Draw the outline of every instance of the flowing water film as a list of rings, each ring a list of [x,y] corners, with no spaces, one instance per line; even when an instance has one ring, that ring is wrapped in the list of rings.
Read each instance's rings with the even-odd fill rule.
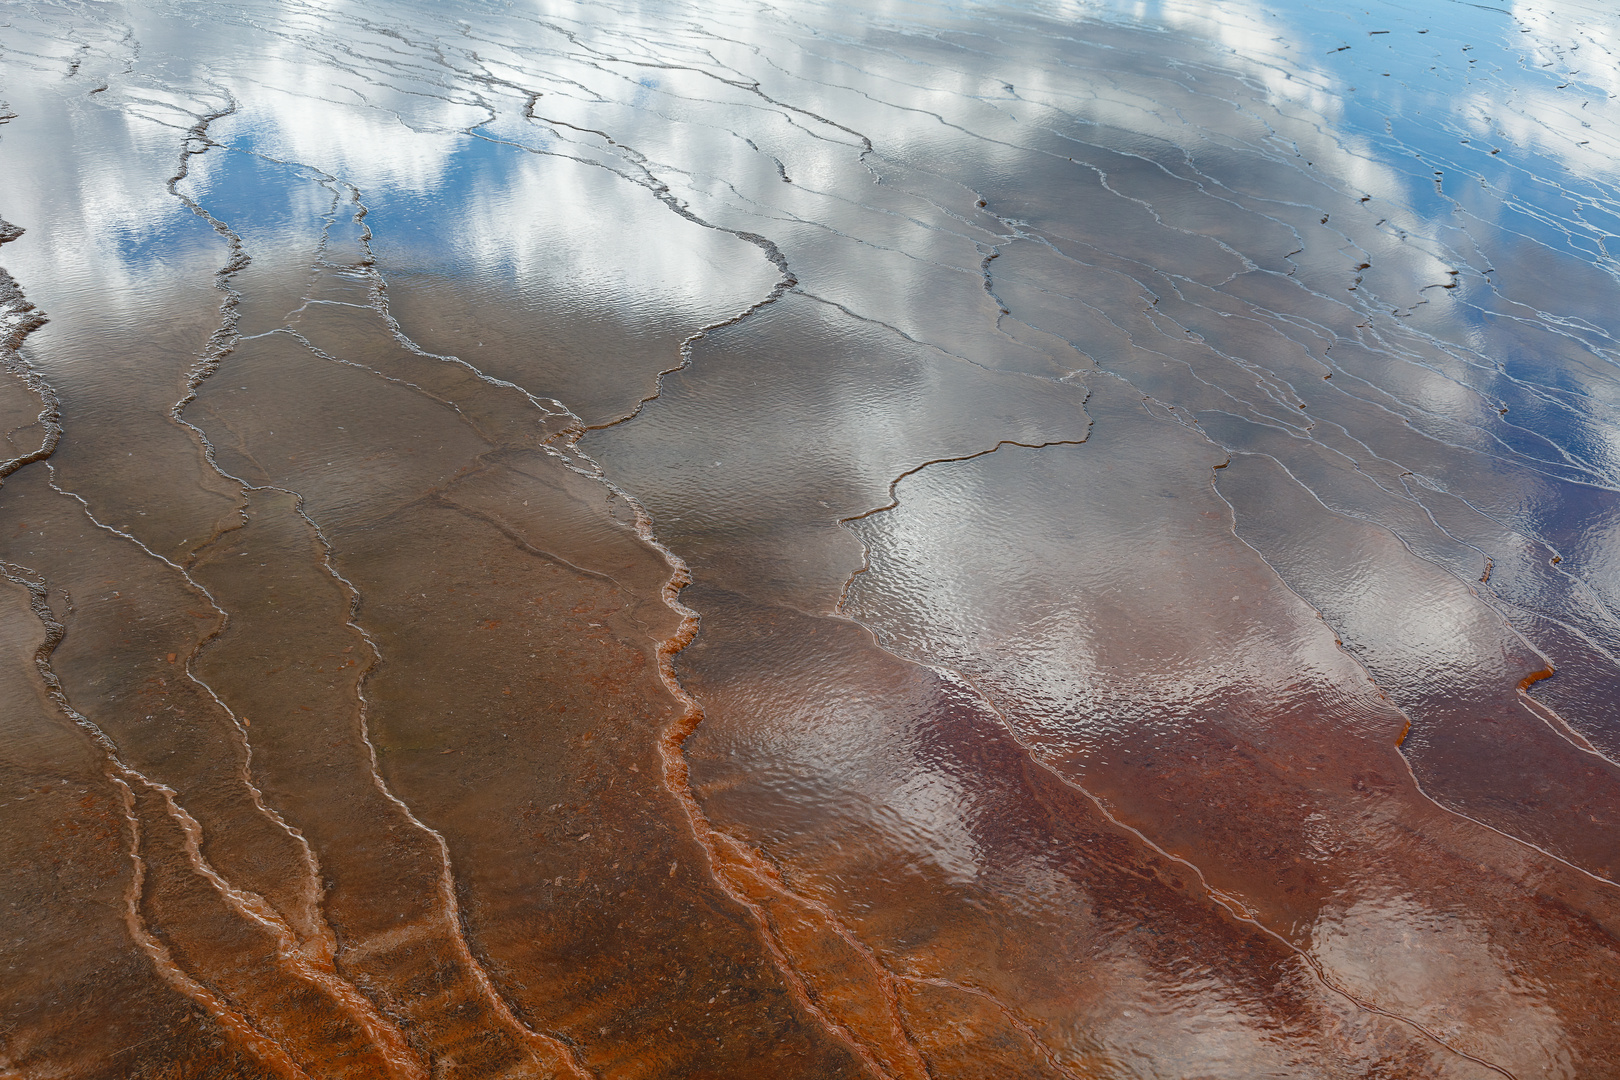
[[[720,1080],[1620,1079],[1620,17],[1599,0],[1299,0],[756,0],[325,0],[12,0],[0,10],[0,426],[0,1080]]]

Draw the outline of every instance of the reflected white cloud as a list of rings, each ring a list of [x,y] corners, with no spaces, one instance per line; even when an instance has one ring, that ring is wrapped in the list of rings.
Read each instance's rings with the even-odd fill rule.
[[[485,283],[504,300],[589,321],[668,322],[689,330],[765,296],[778,272],[745,231],[781,249],[802,289],[854,314],[797,295],[703,348],[690,385],[617,434],[660,431],[634,490],[671,508],[657,527],[703,518],[711,581],[731,572],[774,600],[826,612],[860,551],[834,521],[883,504],[893,478],[927,460],[1087,434],[1075,352],[1002,317],[991,255],[1067,235],[1103,264],[1048,283],[1056,307],[1114,287],[1115,365],[1155,378],[1156,410],[1224,397],[1222,407],[1289,416],[1290,430],[1365,448],[1369,468],[1421,469],[1468,495],[1467,481],[1532,496],[1538,479],[1504,453],[1494,473],[1452,443],[1485,446],[1500,416],[1484,372],[1493,339],[1475,309],[1401,320],[1472,253],[1437,183],[1354,119],[1349,77],[1325,62],[1307,27],[1252,2],[1076,3],[1041,10],[1077,28],[1071,41],[1020,11],[817,7],[721,9],[699,27],[680,9],[545,4],[462,19],[430,6],[389,8],[390,25],[360,0],[275,5],[195,43],[179,22],[143,28],[142,70],[95,98],[57,88],[15,106],[38,110],[55,132],[8,127],[3,151],[39,160],[0,207],[42,242],[17,250],[29,276],[107,294],[98,315],[183,287],[211,319],[224,241],[166,191],[192,121],[237,101],[209,130],[224,145],[192,158],[184,191],[270,233],[285,219],[318,225],[329,189],[309,179],[256,191],[227,149],[313,168],[357,190],[393,266]],[[1039,757],[1145,747],[1220,710],[1233,729],[1303,716],[1392,754],[1396,715],[1306,605],[1231,534],[1227,508],[1208,488],[1223,452],[1193,429],[1132,416],[1079,450],[1004,450],[968,466],[936,465],[900,483],[900,508],[857,527],[876,549],[850,607],[905,653],[970,669],[1017,706]],[[1480,1040],[1481,1053],[1538,1075],[1568,1072],[1558,1019],[1477,926],[1455,927],[1411,901],[1358,898],[1318,921],[1311,947],[1348,984]],[[765,701],[752,752],[780,767],[771,796],[815,806],[835,790],[941,881],[966,887],[994,860],[962,778],[924,764],[926,735],[881,741],[858,715],[834,733],[818,712]],[[1457,701],[1473,686],[1511,688],[1502,623],[1457,580],[1404,561],[1387,534],[1358,548],[1339,534],[1307,536],[1295,519],[1288,543],[1313,545],[1295,575],[1322,587],[1340,627],[1399,654],[1412,684]],[[1286,1075],[1288,1060],[1257,996],[1192,975],[1155,1021],[1102,1019],[1095,1029],[1147,1076],[1170,1058],[1210,1073]],[[1491,123],[1593,180],[1565,101],[1524,96],[1523,111]],[[1349,343],[1365,332],[1368,380],[1340,399],[1321,392],[1327,343]],[[1346,847],[1322,814],[1303,826],[1305,859],[1332,870]],[[1236,314],[1226,330],[1194,333],[1165,312]],[[1594,528],[1592,568],[1612,567],[1620,539]],[[1112,193],[1078,159],[1090,150],[1125,178]],[[101,148],[55,168],[51,137]],[[1578,32],[1527,10],[1536,35],[1549,41]],[[1146,986],[1161,975],[1124,958],[1120,982]],[[821,706],[837,692],[837,672],[803,694]],[[1147,392],[1110,380],[1120,399],[1138,411]],[[1346,457],[1334,482],[1371,484]],[[1477,347],[1455,365],[1448,334]],[[1504,1016],[1536,1032],[1513,1045]]]

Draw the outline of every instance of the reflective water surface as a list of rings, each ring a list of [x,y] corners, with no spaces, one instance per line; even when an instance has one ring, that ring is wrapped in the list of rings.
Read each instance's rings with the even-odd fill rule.
[[[1291,4],[1204,0],[712,4],[376,0],[104,3],[19,0],[0,11],[0,569],[1,1077],[1580,1078],[1620,1075],[1620,107],[1620,17],[1598,2]]]

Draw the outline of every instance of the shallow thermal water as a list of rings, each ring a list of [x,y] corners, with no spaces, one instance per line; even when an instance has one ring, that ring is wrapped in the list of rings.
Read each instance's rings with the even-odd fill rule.
[[[1620,1077],[1620,16],[1603,4],[1038,0],[992,4],[430,2],[14,3],[0,8],[0,421],[0,866],[0,1077],[1473,1078]]]

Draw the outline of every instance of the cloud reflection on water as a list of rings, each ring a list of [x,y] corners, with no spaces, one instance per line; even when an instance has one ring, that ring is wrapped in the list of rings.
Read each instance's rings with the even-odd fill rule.
[[[87,792],[138,789],[151,884],[130,886],[135,922],[316,1072],[392,1046],[367,1009],[400,1020],[401,1074],[454,1058],[474,1075],[498,1057],[609,1075],[742,1074],[777,1053],[805,1075],[1475,1076],[1467,1053],[1523,1075],[1574,1075],[1611,1055],[1613,1002],[1592,1001],[1615,918],[1614,767],[1560,727],[1614,746],[1620,611],[1610,586],[1620,511],[1612,227],[1614,111],[1602,65],[1575,77],[1612,40],[1601,12],[1580,24],[1524,7],[1271,11],[1250,3],[719,8],[701,18],[663,3],[445,11],[430,6],[291,2],[217,11],[152,4],[94,31],[85,50],[55,8],[9,54],[4,152],[19,179],[0,209],[29,232],[3,251],[8,268],[52,315],[26,357],[62,394],[68,434],[49,476],[117,530],[82,548],[81,504],[53,491],[39,467],[6,479],[16,594],[73,614],[60,674],[73,698],[150,774],[73,774]],[[684,701],[659,680],[667,550],[689,568],[701,632],[673,661],[703,722],[682,734]],[[130,1016],[231,1013],[145,958],[110,960],[136,987]],[[273,954],[232,951],[247,934],[200,870],[205,852],[289,927]],[[1583,674],[1544,718],[1519,693],[1547,659]],[[298,755],[323,744],[353,757],[322,791]],[[201,847],[164,839],[194,806]],[[351,998],[285,958],[333,965]],[[42,631],[18,601],[19,657]],[[214,627],[218,600],[266,595]],[[213,672],[207,701],[171,674]],[[253,261],[215,280],[232,241]]]

